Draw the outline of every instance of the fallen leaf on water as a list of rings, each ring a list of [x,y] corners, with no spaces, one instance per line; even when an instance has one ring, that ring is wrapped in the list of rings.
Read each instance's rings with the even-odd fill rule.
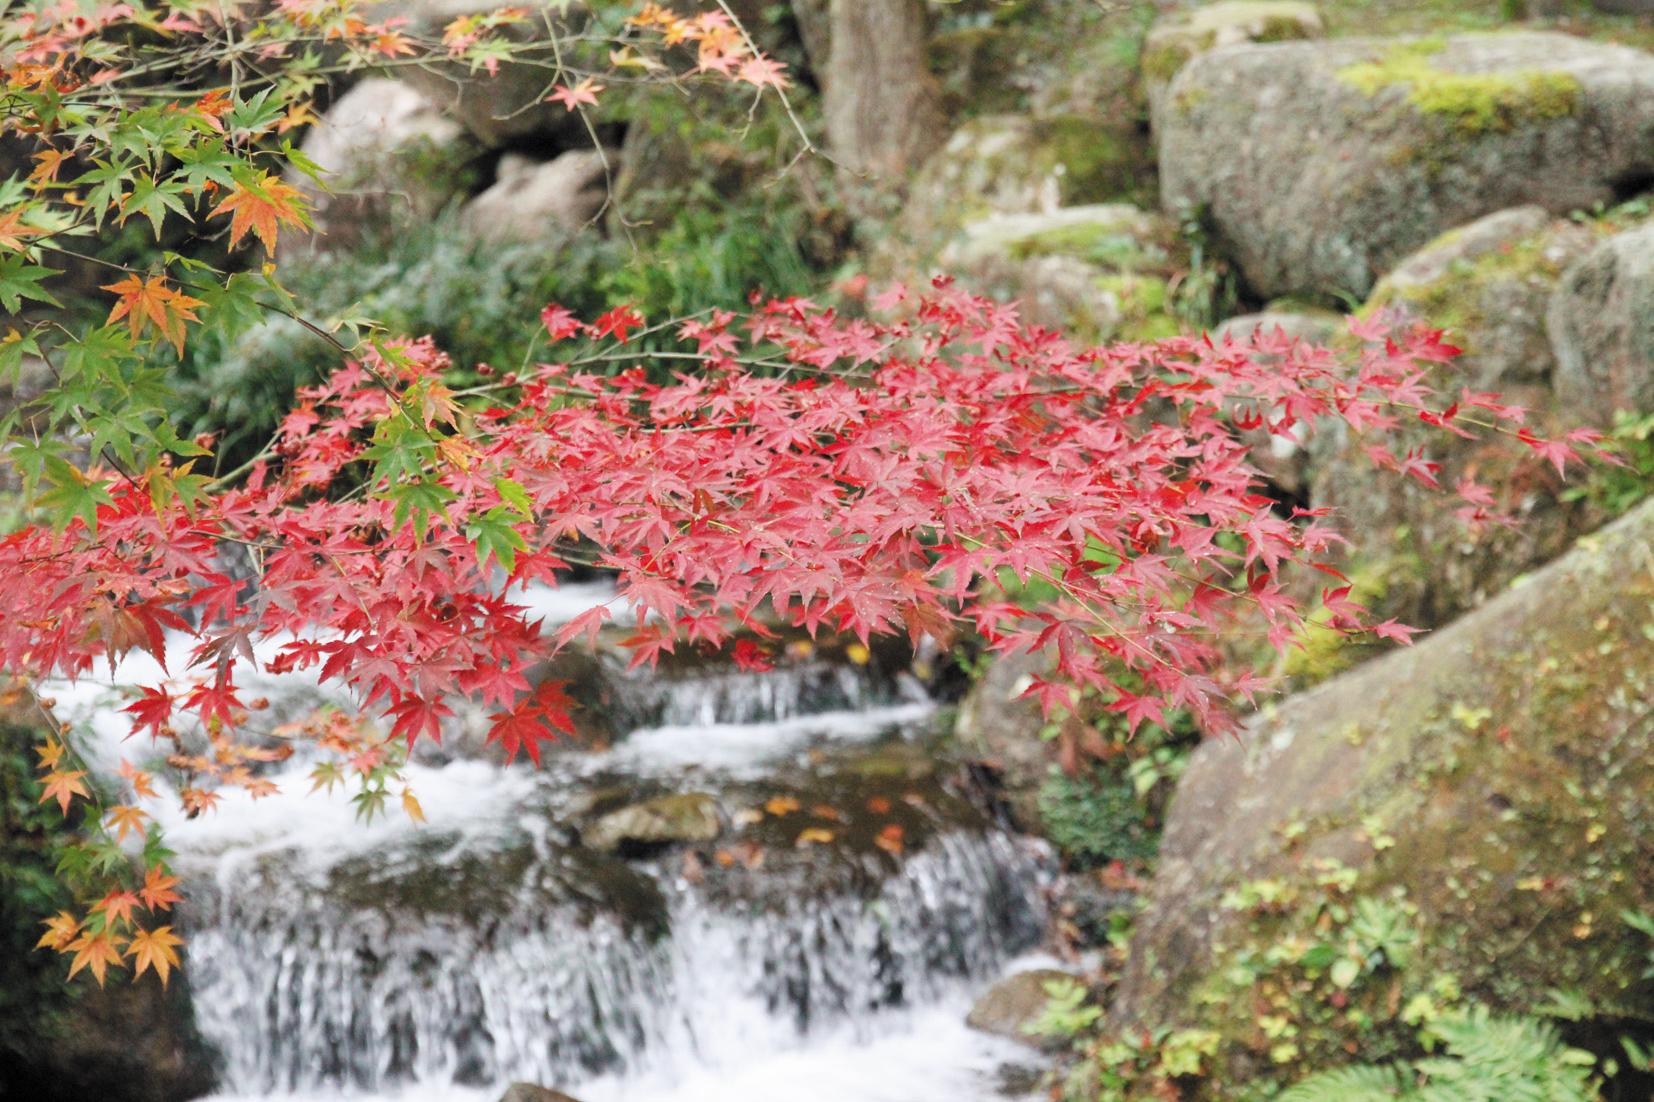
[[[846,816],[839,810],[829,805],[819,804],[811,807],[811,814],[815,817],[841,823],[848,821]]]
[[[881,796],[876,796],[868,799],[866,803],[867,810],[876,815],[883,815],[888,813],[891,809],[892,805],[890,800]]]
[[[801,806],[797,800],[791,797],[783,796],[778,796],[772,798],[764,804],[764,811],[773,816],[783,816],[798,811]]]
[[[802,847],[814,844],[824,844],[831,843],[835,837],[834,832],[818,827],[812,827],[801,831],[796,840],[796,845]]]
[[[764,811],[756,809],[743,809],[733,814],[733,821],[737,827],[743,827],[753,825],[762,821],[764,817]]]
[[[880,830],[874,840],[875,845],[893,855],[899,855],[903,852],[905,831],[901,825],[892,823]]]

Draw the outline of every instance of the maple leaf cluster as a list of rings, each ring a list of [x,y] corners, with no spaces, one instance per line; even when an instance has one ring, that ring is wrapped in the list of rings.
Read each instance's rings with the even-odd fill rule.
[[[701,368],[662,385],[640,367],[601,377],[573,363],[544,363],[462,397],[441,386],[447,360],[428,340],[388,347],[307,390],[244,484],[190,500],[158,501],[130,478],[100,474],[96,510],[58,530],[30,526],[0,541],[0,665],[37,676],[80,676],[97,660],[136,646],[165,659],[165,629],[194,637],[193,667],[172,684],[146,686],[131,710],[134,732],[163,737],[182,716],[228,740],[248,713],[236,682],[261,644],[277,648],[272,670],[312,670],[384,715],[395,738],[437,737],[456,697],[497,709],[492,735],[511,755],[571,727],[560,690],[531,687],[526,670],[547,651],[600,631],[611,610],[599,606],[544,638],[511,587],[551,583],[575,557],[612,572],[635,610],[625,644],[640,664],[687,642],[716,648],[779,620],[814,631],[980,637],[995,652],[1049,648],[1055,667],[1030,690],[1052,711],[1090,692],[1135,724],[1184,708],[1209,731],[1229,728],[1230,701],[1250,699],[1260,682],[1221,670],[1218,640],[1244,611],[1279,649],[1289,645],[1307,613],[1283,583],[1289,565],[1323,568],[1340,538],[1322,511],[1283,510],[1271,496],[1239,428],[1284,436],[1332,418],[1379,441],[1401,422],[1447,416],[1429,405],[1428,368],[1451,355],[1434,332],[1368,337],[1354,370],[1307,344],[1260,356],[1251,345],[1192,338],[1084,350],[1019,322],[1015,310],[939,285],[933,294],[885,296],[896,320],[848,319],[798,299],[766,303],[744,318],[721,312],[683,323],[677,332]],[[1407,639],[1401,625],[1368,623],[1345,583],[1323,590],[1320,613],[1333,628]],[[588,325],[548,307],[548,333],[618,341],[639,318],[623,310]],[[223,746],[186,766],[226,784],[264,784]],[[1454,405],[1497,427],[1520,412],[1468,391]],[[256,579],[233,573],[222,550],[233,543],[257,550]],[[1005,587],[1034,580],[1058,597],[1038,606],[1012,600]],[[1568,461],[1570,442],[1533,440],[1539,456]],[[1379,451],[1401,473],[1429,484],[1429,471]],[[765,661],[745,638],[743,664]]]

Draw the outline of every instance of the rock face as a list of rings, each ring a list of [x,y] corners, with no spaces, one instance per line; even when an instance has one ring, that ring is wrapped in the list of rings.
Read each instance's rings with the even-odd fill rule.
[[[1162,200],[1168,211],[1203,210],[1259,297],[1342,290],[1364,296],[1396,261],[1442,232],[1503,208],[1532,203],[1558,214],[1614,199],[1619,188],[1654,175],[1654,57],[1630,48],[1593,43],[1561,34],[1514,32],[1423,40],[1352,40],[1240,46],[1216,50],[1189,61],[1171,84],[1159,134]]]
[[[954,734],[963,751],[994,771],[1013,818],[1025,829],[1037,829],[1040,821],[1037,793],[1053,762],[1049,746],[1039,735],[1045,724],[1038,702],[1020,697],[1036,675],[1050,667],[1040,655],[1019,654],[996,659],[959,705]]]
[[[1333,430],[1311,441],[1309,498],[1315,507],[1333,507],[1350,539],[1346,571],[1384,613],[1418,626],[1436,626],[1500,590],[1509,580],[1554,558],[1600,519],[1584,502],[1565,500],[1565,482],[1518,441],[1491,433],[1464,440],[1421,424],[1402,428],[1405,441],[1442,465],[1437,480],[1450,491],[1463,478],[1472,478],[1496,495],[1496,511],[1516,517],[1518,526],[1469,526],[1455,513],[1463,503],[1456,493],[1435,491],[1374,467],[1363,451],[1365,442]],[[1448,340],[1464,353],[1440,370],[1435,384],[1450,392],[1462,386],[1495,393],[1529,410],[1536,431],[1563,430],[1581,421],[1606,425],[1612,409],[1600,400],[1562,412],[1546,316],[1565,270],[1592,249],[1596,233],[1581,225],[1553,218],[1540,207],[1524,206],[1496,213],[1446,234],[1403,261],[1376,289],[1364,312],[1391,311],[1402,319],[1448,330]]]
[[[1155,127],[1165,106],[1167,90],[1176,74],[1191,58],[1214,49],[1251,43],[1262,43],[1321,38],[1326,26],[1316,5],[1292,0],[1222,0],[1205,6],[1178,11],[1159,20],[1150,30],[1144,44],[1141,65],[1144,89]]]
[[[570,151],[544,163],[513,153],[500,159],[497,181],[465,205],[461,215],[463,223],[480,237],[498,243],[556,241],[578,230],[599,215],[606,199],[606,172],[603,155],[592,151]]]
[[[1287,702],[1252,725],[1242,738],[1214,740],[1198,749],[1174,798],[1147,909],[1138,919],[1129,965],[1110,1012],[1110,1022],[1204,1026],[1231,1037],[1252,1027],[1252,1016],[1201,999],[1248,937],[1243,909],[1220,902],[1266,882],[1271,894],[1310,884],[1335,860],[1358,877],[1364,899],[1403,899],[1418,912],[1409,973],[1428,978],[1452,972],[1466,995],[1500,1009],[1532,1010],[1553,987],[1649,1013],[1649,991],[1626,961],[1646,959],[1647,941],[1616,917],[1654,904],[1654,880],[1642,873],[1654,862],[1654,621],[1654,503],[1647,503],[1526,582],[1409,650],[1398,651]],[[1239,1041],[1221,1055],[1214,1080],[1244,1055]]]
[[[604,815],[582,831],[582,841],[588,847],[602,851],[614,851],[627,844],[644,846],[657,844],[709,842],[717,838],[723,828],[717,800],[704,792],[664,796],[622,808]]]
[[[975,1002],[966,1019],[967,1025],[973,1029],[1044,1048],[1041,1038],[1029,1034],[1025,1029],[1040,1018],[1049,1000],[1046,985],[1075,979],[1070,973],[1054,969],[1037,969],[1015,974],[996,983]]]
[[[316,228],[311,235],[292,235],[290,249],[344,249],[360,241],[365,227],[409,224],[430,217],[460,190],[462,177],[456,170],[474,151],[458,123],[447,117],[421,92],[397,80],[368,77],[348,90],[306,134],[300,151],[321,167],[329,190],[325,192],[308,177],[290,170],[288,182],[299,188],[312,205]]]
[[[1560,400],[1569,411],[1600,414],[1603,410],[1654,411],[1654,227],[1654,222],[1617,235],[1602,243],[1566,272],[1549,308],[1549,325],[1557,362],[1556,389]]]

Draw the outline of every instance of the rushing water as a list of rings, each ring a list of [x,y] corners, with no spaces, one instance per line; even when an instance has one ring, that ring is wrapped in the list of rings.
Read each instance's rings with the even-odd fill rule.
[[[748,874],[701,876],[674,851],[615,857],[580,847],[573,827],[595,787],[714,791],[728,808],[781,778],[815,774],[825,759],[914,738],[931,706],[913,683],[813,659],[764,675],[715,669],[622,683],[621,710],[638,728],[607,753],[563,757],[541,771],[464,761],[408,769],[429,821],[420,827],[395,817],[362,828],[343,794],[307,796],[295,764],[276,798],[230,798],[212,818],[165,823],[188,889],[186,969],[200,1031],[219,1053],[225,1098],[336,1098],[345,1093],[406,1102],[489,1101],[514,1079],[562,1088],[589,1102],[756,1102],[781,1097],[807,1102],[958,1102],[996,1097],[996,1069],[1027,1054],[962,1026],[970,995],[1039,937],[1038,854],[979,814],[937,811],[945,795],[915,800],[936,821],[902,853],[788,852]],[[114,737],[124,727],[94,685],[59,686],[60,705]],[[321,697],[315,685],[293,677],[260,686],[280,710],[310,707]],[[572,601],[542,598],[551,617]],[[131,681],[150,671],[127,668],[114,680]]]

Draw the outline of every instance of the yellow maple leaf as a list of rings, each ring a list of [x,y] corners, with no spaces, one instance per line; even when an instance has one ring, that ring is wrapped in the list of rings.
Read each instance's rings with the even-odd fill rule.
[[[101,288],[118,296],[118,300],[107,320],[112,323],[126,317],[132,337],[137,338],[147,325],[153,324],[181,355],[185,337],[185,322],[198,320],[193,308],[202,305],[201,301],[168,287],[163,276],[154,276],[141,280],[134,274]]]
[[[415,822],[422,823],[426,821],[425,815],[419,802],[411,789],[404,789],[401,796],[402,805],[406,814]]]
[[[61,951],[74,940],[80,929],[80,921],[74,914],[65,910],[42,922],[48,930],[37,942],[36,948],[50,948],[57,951]]]
[[[48,737],[41,745],[36,747],[35,751],[40,759],[40,767],[44,769],[54,769],[64,753],[64,745],[55,739]]]
[[[276,246],[280,226],[284,224],[304,228],[311,225],[303,207],[303,198],[300,192],[269,173],[265,173],[251,185],[239,183],[210,213],[209,217],[230,214],[230,243],[233,248],[250,232],[254,233],[264,245],[267,252],[273,252]]]
[[[134,978],[141,976],[146,969],[153,968],[159,977],[163,986],[167,984],[171,968],[181,963],[175,948],[184,942],[173,934],[170,926],[160,926],[150,930],[137,930],[132,937],[125,954],[135,962]]]

